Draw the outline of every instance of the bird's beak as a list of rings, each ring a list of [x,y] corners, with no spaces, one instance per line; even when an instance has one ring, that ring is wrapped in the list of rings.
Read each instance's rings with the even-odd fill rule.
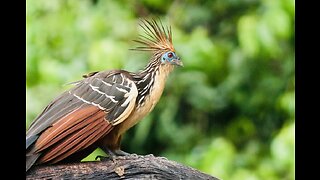
[[[182,62],[179,57],[176,59],[172,60],[172,63],[178,66],[183,67],[184,66]]]

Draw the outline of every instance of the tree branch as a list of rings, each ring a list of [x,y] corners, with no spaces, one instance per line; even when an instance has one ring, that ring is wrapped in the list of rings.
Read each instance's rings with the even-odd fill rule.
[[[218,180],[218,178],[205,174],[193,168],[185,166],[176,162],[168,160],[162,157],[155,157],[152,155],[140,156],[136,156],[133,155],[129,156],[117,157],[111,161],[111,159],[100,161],[76,163],[56,165],[40,166],[36,166],[30,170],[27,174],[26,179],[131,179],[129,178],[136,179],[203,179]]]

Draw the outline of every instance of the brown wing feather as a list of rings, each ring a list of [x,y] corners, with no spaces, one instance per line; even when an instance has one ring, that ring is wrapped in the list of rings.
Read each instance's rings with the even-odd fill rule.
[[[109,124],[101,127],[95,127],[95,128],[90,130],[83,134],[81,136],[77,141],[78,143],[76,147],[73,148],[76,149],[82,150],[88,147],[102,137],[110,132],[113,128],[114,127]],[[57,162],[67,157],[76,152],[77,151],[67,151],[59,156],[53,161],[51,162],[53,163]],[[93,137],[91,138],[85,138],[88,136]],[[99,120],[101,121],[105,119],[101,118]]]
[[[39,140],[41,141],[37,141],[34,148],[36,153],[43,151],[42,155],[37,161],[41,163],[48,162],[52,163],[57,162],[70,155],[76,152],[89,146],[111,130],[113,127],[109,122],[104,119],[106,113],[93,106],[89,106],[73,112],[66,117],[63,118],[40,135]],[[54,138],[54,141],[49,141]],[[65,131],[61,133],[64,129]]]
[[[47,148],[53,144],[60,140],[67,135],[83,127],[89,123],[92,123],[87,120],[86,119],[86,123],[82,122],[80,122],[87,118],[86,116],[90,116],[94,114],[98,109],[92,106],[89,107],[85,108],[79,108],[78,110],[74,110],[73,112],[62,118],[52,125],[51,127],[44,131],[38,139],[36,143],[37,150],[36,152],[42,151],[42,150]],[[95,119],[91,118],[92,122]]]

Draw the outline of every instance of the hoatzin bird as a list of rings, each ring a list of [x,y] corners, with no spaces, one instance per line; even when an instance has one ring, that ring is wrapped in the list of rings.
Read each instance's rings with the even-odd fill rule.
[[[104,151],[111,156],[124,155],[129,154],[120,150],[120,143],[122,135],[130,128],[140,121],[144,117],[153,109],[159,100],[163,91],[167,77],[175,66],[183,66],[180,58],[176,55],[174,47],[172,43],[172,35],[170,27],[165,27],[153,19],[151,20],[142,20],[141,26],[146,34],[134,41],[143,45],[135,50],[149,51],[153,54],[147,66],[142,70],[136,73],[123,70],[109,70],[98,72],[94,72],[84,76],[82,80],[72,83],[74,86],[50,102],[31,124],[26,134],[26,171],[35,164],[52,164],[60,162],[78,162],[99,147]]]

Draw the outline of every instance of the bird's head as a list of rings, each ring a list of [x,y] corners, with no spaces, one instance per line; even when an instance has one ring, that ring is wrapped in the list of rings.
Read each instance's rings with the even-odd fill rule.
[[[154,52],[153,53],[153,55],[150,61],[159,65],[172,66],[183,66],[183,64],[180,58],[176,53],[174,47],[172,43],[172,34],[171,27],[164,27],[160,20],[160,24],[158,24],[153,18],[151,21],[147,20],[142,20],[140,25],[144,31],[146,35],[141,35],[140,34],[139,39],[133,41],[140,43],[144,46],[137,47],[133,50],[148,51]]]
[[[183,64],[179,57],[178,57],[174,51],[167,51],[169,52],[165,52],[162,56],[161,59],[161,63],[164,64],[169,63],[173,65],[182,66],[183,66]]]

